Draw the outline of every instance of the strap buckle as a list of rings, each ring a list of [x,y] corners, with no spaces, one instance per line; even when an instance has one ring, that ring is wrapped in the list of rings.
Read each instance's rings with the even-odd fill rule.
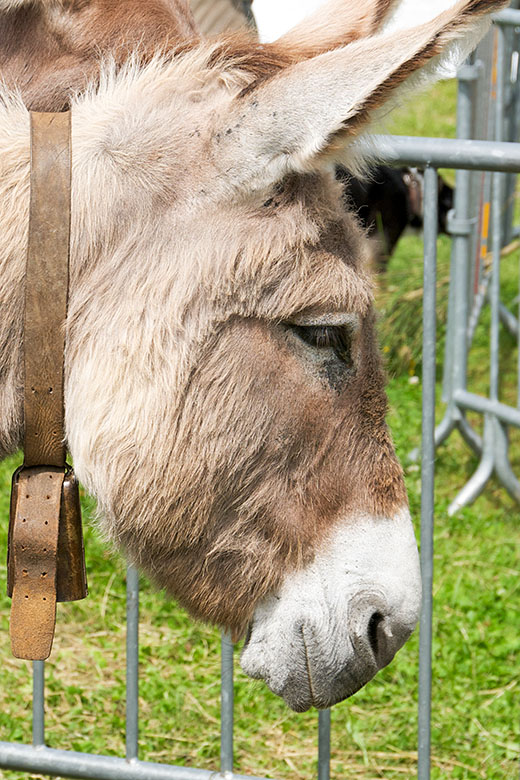
[[[34,467],[20,467],[13,476],[11,499],[8,553],[8,594],[12,599],[10,629],[12,652],[17,657],[32,660],[45,660],[50,654],[55,630],[56,602],[81,599],[87,595],[87,589],[78,486],[72,470],[55,467],[38,466]]]

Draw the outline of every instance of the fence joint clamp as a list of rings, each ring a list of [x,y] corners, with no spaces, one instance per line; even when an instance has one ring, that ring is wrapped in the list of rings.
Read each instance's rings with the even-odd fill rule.
[[[448,212],[447,219],[447,231],[450,235],[457,236],[470,236],[472,233],[477,221],[476,217],[467,219],[457,218],[455,210],[453,209]]]
[[[459,81],[469,82],[478,80],[480,76],[483,71],[483,63],[481,60],[477,60],[472,64],[463,64],[457,71],[457,77]]]

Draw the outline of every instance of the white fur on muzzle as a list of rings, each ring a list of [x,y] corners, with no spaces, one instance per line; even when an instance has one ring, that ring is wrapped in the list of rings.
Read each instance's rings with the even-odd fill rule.
[[[421,594],[421,583],[417,548],[408,509],[391,518],[352,517],[338,525],[311,564],[304,569],[288,576],[279,591],[263,600],[256,608],[248,637],[241,656],[242,669],[251,677],[261,679],[295,711],[304,711],[311,707],[326,708],[350,696],[364,685],[383,667],[387,665],[413,632],[419,617]]]

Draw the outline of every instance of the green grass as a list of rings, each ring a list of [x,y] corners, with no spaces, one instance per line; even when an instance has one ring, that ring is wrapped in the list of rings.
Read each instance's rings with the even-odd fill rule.
[[[407,99],[403,105],[397,106],[386,121],[385,131],[402,135],[440,137],[454,138],[456,134],[456,120],[457,84],[455,80],[439,82],[429,89],[427,93]]]
[[[435,591],[432,726],[433,778],[512,780],[518,776],[520,706],[518,604],[520,581],[518,574],[519,511],[494,482],[473,506],[450,520],[445,512],[450,500],[475,469],[477,462],[455,434],[438,452],[436,468]],[[51,661],[47,665],[47,742],[53,747],[124,756],[125,636],[125,567],[120,558],[101,543],[88,520],[95,511],[91,500],[83,497],[90,596],[86,601],[59,606],[57,632]],[[212,769],[219,767],[219,632],[189,620],[181,610],[144,582],[142,587],[140,637],[140,758]],[[356,780],[395,779],[416,776],[416,730],[418,638],[416,634],[391,664],[360,692],[333,709],[332,777]],[[404,465],[412,512],[417,520],[420,507],[420,476],[418,466],[408,461],[408,452],[420,442],[421,386],[410,382],[410,374],[420,376],[420,295],[422,268],[421,240],[411,235],[402,241],[378,296],[382,308],[381,337],[389,362],[390,423],[399,455]],[[235,727],[237,772],[306,780],[316,777],[317,713],[294,715],[263,684],[249,680],[237,669]],[[10,656],[8,637],[9,599],[0,596],[0,656],[2,660],[0,695],[0,740],[31,742],[31,666]],[[487,354],[486,318],[477,333],[470,374],[471,388],[485,390]],[[516,349],[504,338],[501,346],[504,397],[513,400]],[[452,121],[453,85],[444,85],[434,91],[443,133]],[[17,459],[0,465],[0,513],[7,519],[10,475]],[[448,241],[440,241],[439,306],[441,324],[445,307]],[[393,130],[412,134],[414,127],[433,132],[424,116],[429,97],[414,106],[415,123]],[[504,264],[505,296],[515,296],[515,264]],[[512,458],[517,474],[520,467],[520,438],[512,431]],[[27,780],[27,773],[0,772],[6,780]],[[0,527],[0,549],[6,549],[7,521]],[[0,594],[5,592],[5,566],[0,571]]]

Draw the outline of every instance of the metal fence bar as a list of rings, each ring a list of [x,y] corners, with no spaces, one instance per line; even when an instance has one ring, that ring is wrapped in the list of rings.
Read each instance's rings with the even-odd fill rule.
[[[136,760],[128,761],[123,758],[118,758],[101,755],[86,754],[73,751],[52,749],[45,747],[36,748],[31,746],[5,742],[0,742],[1,768],[39,773],[51,776],[62,776],[75,779],[102,780],[229,780],[230,775],[199,769],[174,766]],[[267,780],[267,778],[232,774],[232,780]]]
[[[460,419],[454,404],[450,402],[453,389],[453,372],[454,356],[451,346],[455,324],[454,319],[454,314],[456,303],[456,285],[450,285],[449,290],[446,343],[444,358],[443,375],[443,394],[442,399],[448,406],[445,416],[436,431],[436,444],[448,437]],[[458,70],[457,119],[457,139],[469,139],[473,137],[472,126],[474,122],[474,110],[472,96],[474,84],[481,74],[480,61],[476,62],[473,54],[472,61],[465,64]],[[450,279],[454,276],[456,268],[456,254],[454,245],[452,244],[450,271]],[[453,217],[455,214],[458,223],[460,216],[455,208],[449,216]],[[448,225],[448,230],[452,233],[454,225]],[[461,175],[461,171],[457,171],[457,178]],[[457,194],[457,184],[455,189]]]
[[[500,324],[499,313],[500,291],[500,266],[502,243],[502,207],[504,199],[505,176],[500,173],[495,173],[493,180],[493,194],[492,217],[493,222],[492,237],[493,260],[492,262],[490,292],[491,316],[490,345],[490,400],[498,402],[499,398],[499,346]],[[497,68],[498,72],[497,85],[495,135],[496,142],[502,142],[504,132],[503,119],[505,104],[505,74],[506,68],[505,29],[498,29],[498,59]]]
[[[489,294],[491,311],[490,346],[490,377],[489,394],[491,402],[499,402],[499,346],[500,326],[499,313],[500,291],[500,267],[502,243],[502,207],[504,195],[504,175],[496,172],[493,178],[493,195],[492,218],[493,222],[492,239],[493,256]],[[503,140],[504,129],[503,122],[503,116],[505,104],[505,73],[506,69],[505,30],[501,27],[498,32],[498,53],[497,106],[495,129],[495,139],[499,142]]]
[[[510,9],[505,9],[496,14],[492,16],[494,23],[501,25],[506,26],[520,27],[520,11],[515,9],[509,8]]]
[[[39,747],[45,745],[44,726],[44,670],[45,668],[44,661],[33,661],[33,703],[32,701],[33,712],[32,735],[34,747]]]
[[[491,313],[490,348],[490,381],[489,396],[492,404],[499,404],[500,379],[499,352],[500,320],[500,283],[501,253],[503,242],[503,215],[507,178],[503,173],[495,172],[493,180],[493,232],[492,239],[493,255],[489,293]],[[520,503],[520,482],[514,473],[509,460],[508,450],[509,446],[507,433],[496,415],[492,419],[493,439],[493,461],[495,474],[514,500]],[[507,38],[508,30],[503,27],[498,27],[498,71],[496,131],[495,136],[498,142],[503,140],[505,129],[503,117],[508,108],[506,101],[506,84],[510,79],[510,51]],[[520,24],[520,13],[516,13]]]
[[[454,399],[459,406],[483,414],[490,414],[496,416],[499,420],[505,424],[520,427],[520,411],[519,411],[500,402],[492,400],[469,391],[459,390],[454,394]]]
[[[393,165],[430,166],[438,168],[447,167],[459,169],[491,171],[520,172],[520,149],[518,143],[488,141],[379,135],[374,137],[377,150],[377,158]]]
[[[453,331],[452,335],[453,345],[451,389],[452,393],[460,389],[465,389],[467,382],[467,364],[468,356],[467,327],[469,306],[468,293],[468,281],[470,272],[472,243],[471,236],[474,227],[471,220],[471,197],[472,175],[468,170],[457,170],[454,201],[456,218],[452,220],[452,261],[453,277],[452,284],[454,288]],[[473,123],[472,108],[472,83],[463,77],[459,82],[457,108],[457,132],[460,140],[470,138]],[[462,416],[458,414],[456,418],[457,426],[473,448],[478,451],[481,445],[478,437],[470,428]]]
[[[221,743],[220,764],[221,772],[233,772],[233,753],[234,695],[233,662],[233,644],[229,635],[223,632],[221,640]]]
[[[126,645],[126,760],[138,759],[138,720],[139,716],[138,697],[138,656],[139,652],[138,639],[139,613],[139,574],[136,568],[130,565],[127,569],[127,597],[126,608],[127,622]]]
[[[436,355],[436,282],[438,203],[438,183],[437,170],[428,167],[425,172],[424,225],[423,340],[422,418],[421,535],[422,605],[420,623],[418,740],[418,780],[430,780],[431,727],[431,690],[432,670],[433,558],[434,496],[435,420]]]
[[[331,728],[331,711],[328,709],[319,712],[318,733],[318,780],[330,780],[330,764],[331,750],[330,746]]]

